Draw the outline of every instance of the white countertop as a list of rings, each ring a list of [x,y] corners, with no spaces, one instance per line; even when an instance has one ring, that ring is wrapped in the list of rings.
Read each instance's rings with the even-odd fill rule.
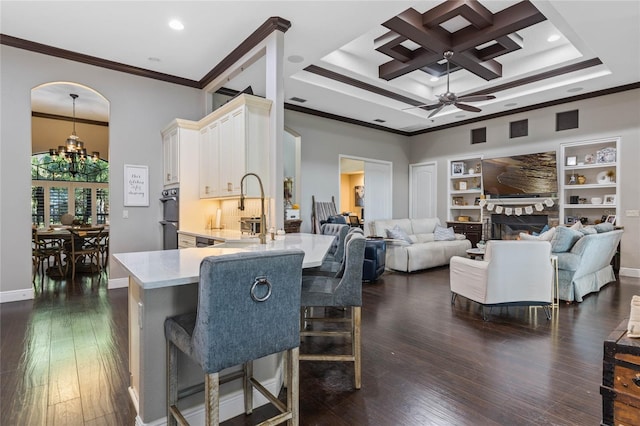
[[[126,253],[113,254],[116,261],[121,264],[143,289],[150,289],[182,285],[198,282],[200,262],[206,257],[242,252],[286,249],[295,248],[302,249],[305,253],[303,261],[303,268],[320,266],[335,236],[311,234],[287,234],[284,240],[269,241],[263,245],[251,242],[245,243],[231,241],[226,243],[210,247]]]
[[[258,235],[251,235],[247,233],[243,233],[239,230],[223,229],[202,229],[188,230],[177,230],[178,234],[189,235],[189,236],[209,238],[229,242],[243,241],[244,242],[259,242]]]

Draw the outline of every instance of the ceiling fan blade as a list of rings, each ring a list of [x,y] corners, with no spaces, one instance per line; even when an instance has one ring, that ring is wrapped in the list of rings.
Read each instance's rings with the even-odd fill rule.
[[[454,105],[459,108],[466,111],[473,112],[480,112],[481,110],[482,109],[473,106],[455,102]]]
[[[437,114],[438,113],[443,109],[445,105],[443,104],[442,104],[427,117],[430,118]]]
[[[418,105],[402,109],[403,111],[418,108],[427,110],[431,110],[436,108],[440,106],[442,104],[438,103],[434,103],[436,104],[426,104]]]
[[[470,96],[462,96],[458,97],[458,101],[471,102],[489,100],[491,100],[497,98],[493,95],[472,95]]]

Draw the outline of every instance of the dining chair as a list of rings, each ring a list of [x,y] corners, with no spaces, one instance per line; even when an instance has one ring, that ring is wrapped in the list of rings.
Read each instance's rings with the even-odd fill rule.
[[[300,342],[298,309],[300,302],[302,264],[304,251],[296,249],[261,252],[248,252],[206,257],[200,265],[197,311],[166,319],[164,325],[167,348],[167,425],[172,426],[178,422],[188,424],[178,406],[178,393],[183,399],[203,389],[194,385],[183,390],[178,390],[178,350],[200,366],[204,374],[205,412],[205,425],[219,425],[219,385],[223,383],[242,378],[245,412],[248,416],[253,411],[253,389],[258,390],[279,410],[279,414],[261,423],[271,425],[286,422],[291,425],[298,425],[299,409],[298,395],[299,383],[298,355]],[[253,377],[253,360],[285,351],[286,404],[281,401]],[[221,370],[242,364],[243,370],[220,377]],[[191,392],[187,389],[197,389]]]
[[[101,263],[101,267],[104,269],[107,265],[109,260],[109,234],[104,230],[98,242]]]
[[[84,262],[88,260],[88,265],[93,273],[94,267],[98,273],[102,270],[100,259],[100,241],[104,231],[103,227],[95,228],[78,229],[70,228],[68,230],[71,235],[70,241],[66,245],[66,268],[72,267],[71,280],[74,280],[76,272],[79,262]]]
[[[41,274],[44,279],[45,272],[44,263],[47,262],[47,267],[50,268],[50,259],[54,257],[54,266],[56,264],[61,278],[63,276],[62,267],[62,258],[63,246],[59,239],[44,239],[39,236],[36,228],[32,228],[32,261],[34,269],[33,277],[33,281],[35,284],[35,278],[37,274]]]
[[[349,336],[351,340],[351,354],[345,354],[305,352],[305,348],[301,346],[300,361],[319,361],[354,362],[354,385],[356,389],[361,389],[361,317],[362,295],[362,277],[365,246],[365,237],[359,233],[352,233],[347,244],[344,265],[344,271],[336,277],[322,276],[304,276],[302,280],[301,306],[300,313],[301,330],[300,334],[301,338],[310,337],[340,337]],[[313,309],[318,307],[325,307],[342,308],[347,316],[333,317],[326,315],[317,318]],[[338,323],[348,325],[339,329],[328,327],[315,328],[314,323],[321,324]]]

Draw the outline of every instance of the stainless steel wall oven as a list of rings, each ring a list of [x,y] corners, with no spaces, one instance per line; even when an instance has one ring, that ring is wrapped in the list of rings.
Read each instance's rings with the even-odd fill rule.
[[[167,189],[162,191],[162,196],[160,199],[163,205],[163,220],[159,222],[163,227],[163,250],[178,249],[178,236],[177,232],[179,228],[179,188],[174,188],[172,189]]]

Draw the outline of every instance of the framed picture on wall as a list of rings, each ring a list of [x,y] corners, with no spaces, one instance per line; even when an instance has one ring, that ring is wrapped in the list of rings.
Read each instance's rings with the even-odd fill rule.
[[[354,202],[355,206],[362,207],[364,207],[364,186],[360,185],[358,185],[354,187],[355,195]]]

